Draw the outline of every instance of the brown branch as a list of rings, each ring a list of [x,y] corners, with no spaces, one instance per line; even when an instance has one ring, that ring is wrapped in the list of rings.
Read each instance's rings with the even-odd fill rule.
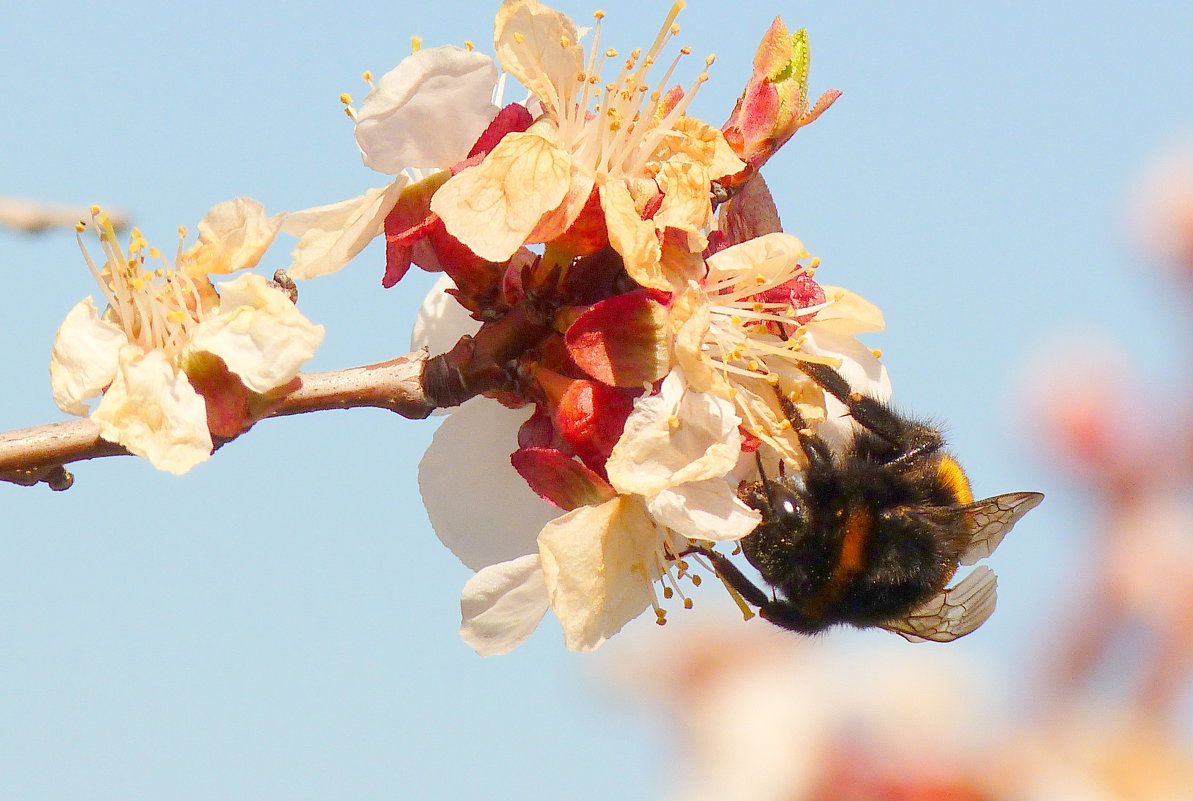
[[[387,409],[409,419],[423,419],[437,407],[424,390],[422,372],[429,355],[424,351],[417,351],[383,363],[329,372],[300,374],[301,387],[287,395],[267,416],[272,417],[333,409],[371,407]],[[123,447],[100,438],[98,425],[86,418],[67,421],[0,433],[0,480],[27,486],[45,482],[54,490],[64,490],[72,484],[73,476],[63,467],[73,462],[129,453]]]

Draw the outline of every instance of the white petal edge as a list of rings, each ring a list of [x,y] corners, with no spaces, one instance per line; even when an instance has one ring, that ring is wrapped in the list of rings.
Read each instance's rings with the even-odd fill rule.
[[[465,585],[461,594],[461,638],[481,656],[506,654],[522,643],[536,629],[549,607],[548,596],[538,553],[534,553],[484,568],[473,576]]]
[[[637,399],[623,431],[606,465],[611,484],[621,493],[634,493],[649,496],[689,481],[698,481],[722,476],[733,467],[740,452],[739,419],[732,403],[710,393],[697,392],[688,388],[679,370],[673,370],[663,381],[658,395]],[[680,424],[673,429],[670,422],[674,417]]]
[[[356,139],[366,166],[383,173],[394,175],[407,168],[431,168],[446,169],[465,158],[473,145],[499,111],[491,100],[498,75],[496,66],[488,55],[454,46],[423,49],[406,58],[378,81],[357,110]]]
[[[704,481],[687,483],[660,493],[648,501],[647,507],[655,521],[672,529],[687,538],[720,541],[738,540],[752,532],[762,520],[761,515],[739,499],[730,483],[720,478]]]
[[[437,431],[419,466],[419,485],[430,522],[438,537],[464,564],[475,571],[537,551],[536,537],[545,524],[563,512],[539,498],[513,468],[508,456],[517,448],[517,430],[530,414],[532,409],[511,410],[488,398],[477,397],[448,415]]]
[[[100,318],[91,297],[87,297],[72,308],[59,328],[52,347],[50,369],[50,379],[53,398],[60,409],[67,413],[86,417],[90,412],[84,401],[99,395],[112,381],[116,374],[120,349],[129,342],[127,337],[119,327]]]

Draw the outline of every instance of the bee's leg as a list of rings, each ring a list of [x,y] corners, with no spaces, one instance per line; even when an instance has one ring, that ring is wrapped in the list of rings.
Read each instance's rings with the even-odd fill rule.
[[[747,578],[736,565],[725,556],[709,548],[699,547],[693,547],[690,552],[699,553],[710,560],[719,577],[751,605],[761,608],[768,606],[772,601],[770,595]]]
[[[797,366],[823,389],[844,404],[855,421],[891,444],[900,455],[892,461],[911,461],[925,454],[940,450],[944,444],[942,437],[935,429],[906,421],[890,409],[886,403],[853,391],[844,377],[828,365],[800,361]]]
[[[802,448],[809,461],[809,468],[829,467],[832,463],[832,454],[828,446],[824,441],[809,430],[804,419],[793,402],[775,387],[775,394],[784,414],[795,429]]]

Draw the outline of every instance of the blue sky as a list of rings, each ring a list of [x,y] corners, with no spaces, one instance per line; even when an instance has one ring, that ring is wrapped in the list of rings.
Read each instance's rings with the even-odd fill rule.
[[[655,798],[672,742],[651,711],[611,697],[594,678],[623,645],[617,638],[594,656],[567,654],[551,621],[513,655],[482,660],[459,642],[457,595],[469,573],[433,538],[416,491],[416,464],[435,426],[368,409],[268,421],[181,480],[129,458],[79,465],[69,493],[0,485],[0,797],[29,799],[342,799],[496,797]],[[901,406],[943,422],[980,495],[1031,488],[1050,494],[990,561],[1001,577],[1000,611],[980,632],[953,646],[1019,676],[1080,568],[1089,512],[1081,494],[1045,468],[1020,430],[1015,382],[1040,344],[1077,330],[1119,337],[1151,379],[1162,385],[1174,362],[1188,358],[1170,289],[1149,270],[1124,233],[1125,193],[1152,153],[1193,133],[1193,90],[1187,49],[1193,9],[1184,4],[990,3],[725,4],[694,0],[679,19],[695,54],[685,84],[708,51],[719,56],[693,112],[719,124],[746,79],[754,45],[776,13],[811,32],[813,91],[841,88],[842,99],[766,168],[785,226],[822,259],[821,280],[853,288],[885,310],[889,329],[867,340],[884,352]],[[151,241],[171,253],[177,225],[193,226],[212,203],[240,194],[256,196],[271,210],[292,210],[353,196],[385,180],[361,166],[338,95],[364,96],[363,69],[382,74],[408,53],[411,34],[431,45],[472,40],[487,50],[495,5],[449,0],[417,5],[360,1],[314,9],[291,3],[78,3],[34,4],[6,11],[0,42],[0,94],[7,112],[0,134],[0,194],[126,208]],[[46,381],[49,345],[65,311],[93,290],[70,232],[27,237],[0,232],[0,346],[6,383],[0,429],[59,420]],[[373,248],[339,274],[301,286],[302,309],[329,332],[311,370],[367,364],[405,352],[412,317],[431,280],[420,273],[382,292],[382,253]],[[649,43],[666,4],[611,1],[602,40],[624,50]],[[559,6],[582,22],[594,8],[567,1]],[[630,628],[649,635],[649,615]]]

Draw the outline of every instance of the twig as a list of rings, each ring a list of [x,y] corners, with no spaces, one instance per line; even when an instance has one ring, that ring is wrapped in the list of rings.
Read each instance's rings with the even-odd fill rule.
[[[422,372],[429,355],[424,351],[417,351],[383,363],[328,372],[300,374],[302,386],[288,395],[268,416],[273,417],[333,409],[372,407],[387,409],[409,419],[423,419],[437,407],[424,390]],[[100,438],[99,426],[88,419],[78,419],[0,433],[0,480],[26,486],[44,482],[55,490],[66,490],[73,482],[73,476],[63,467],[73,462],[129,453],[123,447]]]

